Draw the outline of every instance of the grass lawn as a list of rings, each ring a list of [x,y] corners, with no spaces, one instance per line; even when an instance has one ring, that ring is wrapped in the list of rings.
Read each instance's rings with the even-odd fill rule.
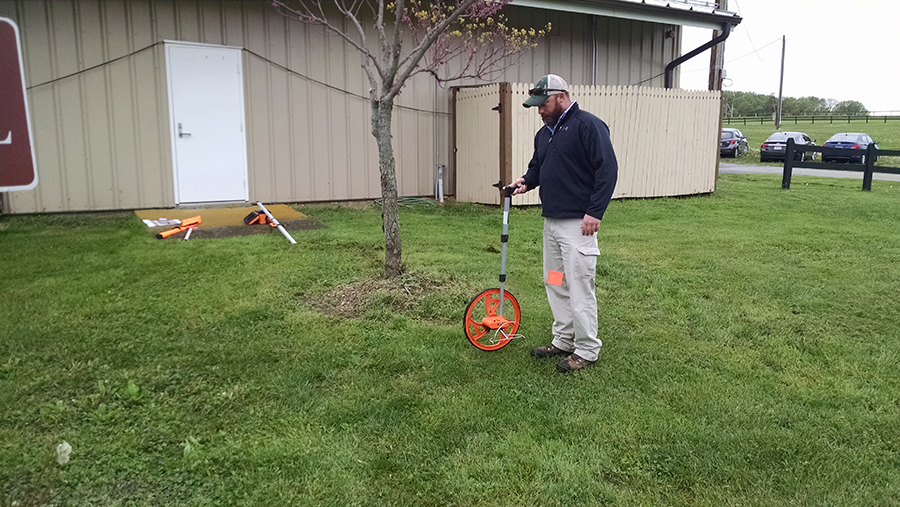
[[[900,506],[900,187],[895,183],[874,180],[872,192],[861,192],[857,181],[796,176],[791,190],[783,192],[777,175],[723,175],[714,195],[690,198],[614,201],[601,228],[597,284],[603,350],[594,368],[568,376],[557,373],[553,362],[532,359],[529,350],[548,341],[551,316],[542,286],[539,209],[512,210],[507,285],[523,307],[522,338],[491,354],[477,350],[465,338],[461,318],[466,304],[479,290],[497,285],[501,212],[475,205],[413,206],[401,210],[406,274],[394,285],[376,278],[384,259],[379,210],[322,206],[300,208],[327,228],[296,232],[293,247],[280,234],[194,241],[156,240],[133,213],[3,217],[0,307],[0,505],[23,505],[49,491],[53,505],[544,506],[558,505],[703,506]],[[56,466],[52,449],[65,439],[73,447],[69,464]]]
[[[832,125],[826,121],[817,120],[814,124],[808,121],[795,123],[791,121],[782,124],[781,131],[797,131],[805,133],[815,140],[817,145],[822,146],[833,134],[848,132],[859,132],[868,134],[877,141],[880,149],[887,150],[900,150],[900,120],[890,120],[886,122],[872,119],[867,123],[863,120],[852,120],[849,124],[846,120],[840,121],[836,119]],[[760,146],[772,133],[776,132],[773,122],[770,121],[762,125],[758,123],[745,125],[736,123],[728,124],[723,121],[723,128],[738,128],[748,137],[749,152],[734,159],[730,158],[722,158],[722,162],[752,165],[757,165],[777,167],[783,167],[783,162],[760,162]],[[900,157],[879,157],[876,166],[891,167],[900,167]]]

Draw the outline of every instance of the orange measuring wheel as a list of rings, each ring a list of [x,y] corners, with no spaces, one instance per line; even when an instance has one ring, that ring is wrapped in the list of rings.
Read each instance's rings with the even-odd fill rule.
[[[465,332],[470,342],[479,349],[486,351],[492,351],[497,350],[508,344],[518,330],[521,317],[521,311],[517,300],[509,291],[503,291],[502,304],[502,313],[500,313],[501,305],[501,288],[493,288],[482,291],[470,302],[466,309],[464,321]]]
[[[485,290],[478,294],[467,306],[464,318],[464,328],[469,341],[480,350],[495,351],[507,345],[511,339],[515,337],[521,320],[520,306],[514,296],[505,290],[506,274],[506,258],[509,226],[509,213],[514,187],[504,186],[502,182],[492,185],[499,189],[503,198],[503,216],[501,240],[501,266],[499,279],[500,287]]]

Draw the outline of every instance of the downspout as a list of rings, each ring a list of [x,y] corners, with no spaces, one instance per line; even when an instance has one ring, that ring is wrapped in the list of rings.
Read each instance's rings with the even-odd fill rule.
[[[722,34],[701,46],[686,54],[674,60],[667,65],[665,71],[665,78],[664,85],[666,89],[672,88],[674,79],[674,70],[677,66],[726,40],[730,34],[732,26],[729,22],[723,25]]]

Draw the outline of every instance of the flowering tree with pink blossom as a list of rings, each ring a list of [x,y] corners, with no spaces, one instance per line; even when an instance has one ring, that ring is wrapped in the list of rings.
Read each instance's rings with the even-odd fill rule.
[[[410,78],[421,73],[430,75],[441,83],[463,79],[486,80],[516,62],[516,58],[536,45],[536,41],[550,29],[549,25],[542,30],[510,28],[499,11],[512,0],[270,0],[281,14],[302,22],[321,26],[339,36],[362,55],[362,66],[369,83],[369,97],[371,101],[371,126],[379,151],[379,165],[382,196],[382,214],[386,248],[385,275],[391,277],[401,274],[401,246],[395,161],[391,137],[391,126],[394,101]]]

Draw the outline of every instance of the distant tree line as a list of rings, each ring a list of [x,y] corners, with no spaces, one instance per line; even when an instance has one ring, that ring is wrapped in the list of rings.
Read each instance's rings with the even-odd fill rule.
[[[867,115],[869,112],[862,103],[853,100],[839,101],[832,99],[824,99],[817,97],[809,96],[800,98],[784,97],[782,107],[782,116],[840,115]],[[776,112],[777,98],[774,94],[764,95],[750,92],[724,91],[726,116],[771,116]]]

